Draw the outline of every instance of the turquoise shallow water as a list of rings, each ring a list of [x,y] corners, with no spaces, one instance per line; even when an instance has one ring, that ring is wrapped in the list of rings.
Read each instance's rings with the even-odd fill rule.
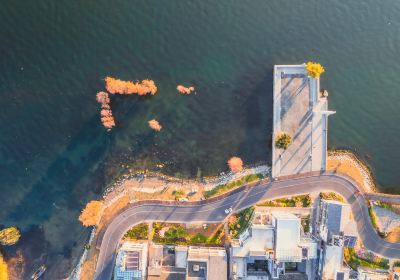
[[[330,107],[338,112],[329,119],[329,145],[354,149],[370,164],[383,191],[399,192],[400,174],[397,170],[400,162],[399,140],[400,136],[398,107],[400,103],[398,76],[400,72],[400,2],[395,0],[377,1],[277,1],[149,1],[105,0],[71,1],[62,0],[20,1],[2,0],[0,4],[1,27],[0,32],[0,98],[3,106],[0,112],[0,186],[1,194],[0,225],[16,224],[24,230],[24,236],[19,245],[8,250],[10,256],[21,248],[27,257],[27,272],[42,261],[49,264],[48,280],[68,275],[88,233],[76,222],[79,211],[88,200],[98,197],[106,185],[122,173],[126,164],[138,168],[152,168],[159,163],[166,164],[162,172],[187,177],[216,174],[226,169],[226,159],[236,154],[249,164],[270,162],[272,70],[274,64],[288,64],[316,60],[327,68],[321,83],[330,93]],[[157,96],[149,98],[126,97],[111,99],[118,126],[109,134],[100,125],[95,93],[104,88],[103,78],[107,75],[132,80],[150,78],[156,81],[159,89]],[[177,95],[175,88],[177,84],[195,85],[197,94],[190,96]],[[157,118],[165,128],[157,134],[148,129],[147,120]]]

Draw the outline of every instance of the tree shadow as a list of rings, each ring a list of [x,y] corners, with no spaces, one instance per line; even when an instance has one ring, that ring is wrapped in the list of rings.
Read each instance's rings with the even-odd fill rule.
[[[244,107],[245,116],[242,124],[245,132],[244,134],[244,138],[239,148],[239,153],[243,158],[245,162],[258,163],[266,163],[271,165],[271,155],[273,112],[273,68],[264,70],[262,75],[256,73],[252,75],[251,73],[242,79],[249,79],[254,81],[255,86],[251,88],[237,88],[235,91],[236,94],[246,94],[246,101],[239,105]]]

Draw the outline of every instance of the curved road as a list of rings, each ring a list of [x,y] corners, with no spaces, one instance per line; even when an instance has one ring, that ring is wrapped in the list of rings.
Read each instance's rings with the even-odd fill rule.
[[[368,208],[363,194],[357,193],[358,187],[351,179],[332,173],[325,173],[321,175],[314,175],[292,179],[288,179],[259,184],[244,191],[236,192],[215,201],[204,201],[189,205],[163,205],[159,203],[139,205],[133,205],[117,216],[108,226],[101,240],[100,253],[97,262],[95,280],[111,280],[118,243],[126,231],[133,226],[144,221],[186,222],[222,222],[226,217],[224,210],[231,206],[234,212],[248,207],[262,201],[313,192],[334,191],[342,195],[350,204],[360,237],[366,248],[385,257],[392,258],[400,256],[400,243],[389,243],[378,236],[372,225],[368,212]]]

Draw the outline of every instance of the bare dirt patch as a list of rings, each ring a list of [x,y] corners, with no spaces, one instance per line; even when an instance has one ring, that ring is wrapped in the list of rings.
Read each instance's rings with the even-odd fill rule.
[[[327,162],[327,169],[337,173],[341,173],[350,177],[360,186],[367,192],[374,192],[376,188],[370,173],[369,169],[352,153],[348,151],[330,151]]]
[[[398,229],[395,229],[390,233],[388,235],[385,239],[387,241],[393,243],[400,243],[400,228],[396,228]]]

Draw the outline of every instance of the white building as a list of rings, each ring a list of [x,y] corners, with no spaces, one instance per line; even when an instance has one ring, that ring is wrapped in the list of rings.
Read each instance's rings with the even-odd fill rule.
[[[225,248],[213,247],[204,247],[190,246],[188,250],[187,257],[187,265],[186,280],[214,280],[227,279],[227,256]]]
[[[147,243],[131,242],[124,242],[118,252],[114,272],[114,280],[142,280],[146,279],[147,261],[147,255],[148,247]]]
[[[333,200],[324,200],[322,199],[320,204],[318,222],[318,226],[319,234],[322,240],[329,243],[333,235],[339,235],[343,236],[343,246],[353,248],[356,243],[358,234],[355,221],[353,220],[352,215],[351,208],[349,204]]]
[[[294,215],[286,212],[266,212],[261,207],[257,207],[254,212],[251,224],[247,230],[240,235],[238,239],[232,241],[231,252],[231,270],[230,272],[232,279],[264,279],[277,278],[286,272],[285,264],[290,264],[296,268],[296,272],[300,272],[305,273],[310,270],[308,261],[317,258],[317,243],[313,238],[301,235],[301,226],[300,219]]]
[[[348,269],[343,266],[343,253],[344,249],[343,246],[329,245],[324,247],[323,258],[323,263],[322,280],[337,280],[341,279],[345,280],[349,279],[349,273]]]

